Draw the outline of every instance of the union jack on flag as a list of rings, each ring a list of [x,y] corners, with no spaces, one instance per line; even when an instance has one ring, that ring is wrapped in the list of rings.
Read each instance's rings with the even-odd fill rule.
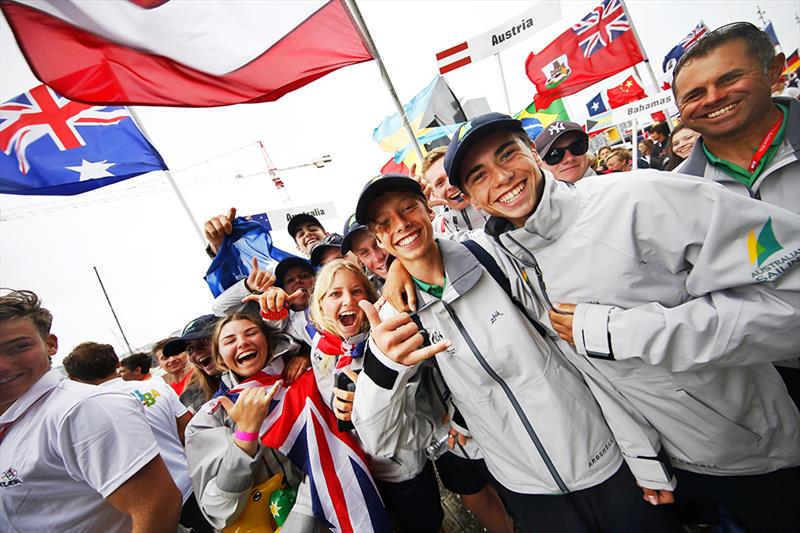
[[[279,450],[308,475],[314,514],[329,525],[334,531],[346,533],[361,532],[391,532],[391,525],[366,463],[366,457],[351,432],[338,432],[334,412],[324,403],[317,387],[313,371],[308,370],[288,386],[281,386],[271,403],[269,413],[260,430],[261,441],[264,446]],[[273,386],[281,377],[276,368],[268,372],[262,371],[226,393],[234,402],[241,391],[250,387]]]
[[[704,36],[709,31],[707,26],[702,22],[701,22],[695,26],[690,33],[683,38],[679,43],[683,50],[687,50]]]
[[[605,0],[571,28],[575,34],[582,38],[578,44],[587,59],[632,28],[625,13],[621,0]]]
[[[44,85],[40,85],[0,105],[0,193],[23,194],[75,194],[123,180],[150,171],[167,169],[162,158],[136,127],[127,108],[119,106],[94,106],[69,100]]]

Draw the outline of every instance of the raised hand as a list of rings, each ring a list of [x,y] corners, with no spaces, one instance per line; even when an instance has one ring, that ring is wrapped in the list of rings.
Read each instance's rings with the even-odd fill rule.
[[[377,346],[387,357],[400,364],[410,366],[417,364],[449,348],[452,344],[448,339],[429,346],[422,346],[424,341],[419,329],[408,313],[401,313],[386,320],[382,321],[375,307],[367,301],[363,300],[358,303],[365,313],[371,327],[370,335]]]
[[[299,354],[291,357],[285,367],[283,375],[287,382],[287,383],[291,383],[297,379],[310,367],[311,363],[309,354]]]
[[[336,418],[343,421],[350,421],[352,416],[353,400],[356,393],[334,387],[333,391],[334,395],[333,405]],[[344,369],[343,372],[355,383],[357,383],[358,377],[357,373],[350,369]]]
[[[270,388],[264,387],[255,387],[244,389],[240,394],[235,404],[228,398],[222,395],[218,398],[220,403],[235,424],[237,430],[252,433],[257,433],[268,413],[270,402],[282,384],[281,379]]]
[[[261,294],[251,294],[242,299],[243,302],[256,301],[258,302],[262,311],[276,312],[284,308],[285,305],[294,303],[303,297],[304,293],[303,289],[299,289],[288,295],[281,287],[270,286]]]
[[[204,223],[204,231],[205,237],[214,253],[217,253],[225,235],[230,235],[232,231],[232,223],[236,216],[236,207],[231,207],[227,216],[221,215],[211,218]]]
[[[245,281],[245,287],[251,292],[263,293],[276,282],[276,276],[272,273],[259,269],[258,260],[257,256],[253,256],[250,274]]]
[[[400,261],[393,261],[390,266],[384,286],[381,291],[381,297],[399,311],[416,311],[416,292],[414,283],[411,276]]]

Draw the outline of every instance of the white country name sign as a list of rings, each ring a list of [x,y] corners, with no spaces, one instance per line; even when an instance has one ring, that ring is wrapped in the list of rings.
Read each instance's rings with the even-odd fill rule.
[[[535,4],[524,12],[502,24],[468,40],[436,54],[437,61],[440,73],[444,74],[465,65],[482,60],[500,52],[516,44],[540,31],[561,19],[562,15],[560,1],[542,1]]]
[[[672,92],[668,90],[659,93],[653,96],[638,100],[621,107],[616,108],[612,110],[612,123],[617,124],[635,119],[639,120],[643,117],[650,117],[651,114],[665,109],[669,111],[669,116],[678,112],[674,102],[674,98]]]
[[[334,202],[324,202],[318,203],[267,212],[272,230],[281,229],[285,229],[292,218],[297,215],[303,213],[311,215],[320,220],[324,220],[336,218],[337,214]]]

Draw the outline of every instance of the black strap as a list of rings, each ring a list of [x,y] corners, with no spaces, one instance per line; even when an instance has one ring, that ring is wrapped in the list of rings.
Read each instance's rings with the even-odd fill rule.
[[[514,296],[512,292],[510,282],[508,278],[499,266],[493,256],[486,251],[483,247],[473,240],[466,240],[462,242],[476,258],[496,282],[498,283],[514,304],[524,315],[542,337],[548,337],[546,330],[538,321],[532,318],[524,307]]]

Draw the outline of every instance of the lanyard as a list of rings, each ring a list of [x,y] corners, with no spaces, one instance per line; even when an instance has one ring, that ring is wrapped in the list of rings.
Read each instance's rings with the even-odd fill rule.
[[[783,115],[782,113],[778,120],[769,131],[762,141],[751,161],[748,168],[748,172],[752,174],[757,169],[763,158],[779,131],[783,121]]]

